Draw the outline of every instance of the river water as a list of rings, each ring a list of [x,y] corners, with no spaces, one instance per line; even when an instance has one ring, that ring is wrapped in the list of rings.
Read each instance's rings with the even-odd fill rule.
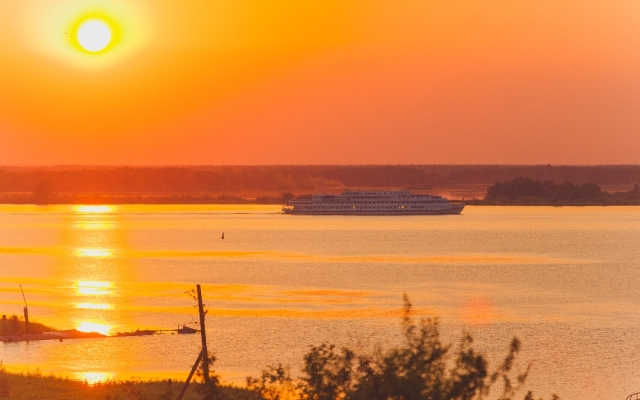
[[[400,343],[402,294],[406,293],[414,305],[416,317],[438,316],[444,339],[455,343],[464,331],[470,332],[495,366],[514,335],[523,341],[519,367],[533,363],[527,386],[540,396],[556,393],[563,398],[621,399],[640,390],[640,334],[640,207],[466,207],[460,216],[294,216],[280,214],[277,206],[84,206],[0,206],[0,313],[21,315],[23,304],[19,283],[24,288],[32,320],[62,329],[77,329],[111,334],[138,329],[175,329],[181,324],[196,328],[196,303],[188,292],[201,283],[206,306],[208,340],[218,359],[214,368],[224,381],[242,383],[247,375],[256,375],[267,365],[280,362],[290,365],[293,375],[298,375],[303,355],[310,345],[328,341],[366,352]],[[0,359],[9,370],[52,373],[93,382],[110,379],[185,377],[199,352],[199,336],[168,333],[156,336],[0,344]]]

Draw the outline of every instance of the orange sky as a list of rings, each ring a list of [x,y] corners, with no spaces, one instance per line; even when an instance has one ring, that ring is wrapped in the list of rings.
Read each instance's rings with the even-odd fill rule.
[[[189,0],[108,1],[28,0],[0,2],[0,164],[34,165],[65,164],[299,164],[482,163],[640,164],[640,1],[549,0],[545,1],[323,0]],[[65,31],[91,13],[103,15],[118,27],[119,41],[101,54],[86,54],[74,46]]]

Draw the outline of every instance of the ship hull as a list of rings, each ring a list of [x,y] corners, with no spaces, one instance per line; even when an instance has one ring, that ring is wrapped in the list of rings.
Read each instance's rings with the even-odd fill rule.
[[[425,194],[412,194],[409,190],[353,191],[346,188],[342,194],[314,194],[309,197],[291,200],[282,207],[284,214],[303,215],[366,215],[370,216],[381,215],[385,216],[408,215],[445,215],[460,214],[464,208],[464,204],[448,202],[444,197]]]
[[[365,210],[343,211],[303,211],[292,209],[284,210],[284,214],[301,215],[348,215],[371,216],[377,215],[381,216],[400,215],[456,215],[461,213],[464,208],[464,204],[454,205],[451,207],[446,209],[428,210],[409,210],[387,211],[373,211]]]

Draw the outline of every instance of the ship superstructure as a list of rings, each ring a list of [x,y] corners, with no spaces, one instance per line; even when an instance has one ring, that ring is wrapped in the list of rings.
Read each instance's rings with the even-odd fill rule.
[[[413,194],[408,190],[394,191],[390,190],[376,191],[354,191],[347,189],[341,194],[313,194],[310,199],[293,199],[283,206],[283,212],[287,214],[322,215],[427,215],[460,214],[465,204],[451,203],[443,197],[425,194]]]

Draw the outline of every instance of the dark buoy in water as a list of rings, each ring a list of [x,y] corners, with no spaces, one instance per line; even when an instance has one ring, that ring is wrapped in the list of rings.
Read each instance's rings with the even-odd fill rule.
[[[224,239],[224,233],[223,231],[221,239]]]

